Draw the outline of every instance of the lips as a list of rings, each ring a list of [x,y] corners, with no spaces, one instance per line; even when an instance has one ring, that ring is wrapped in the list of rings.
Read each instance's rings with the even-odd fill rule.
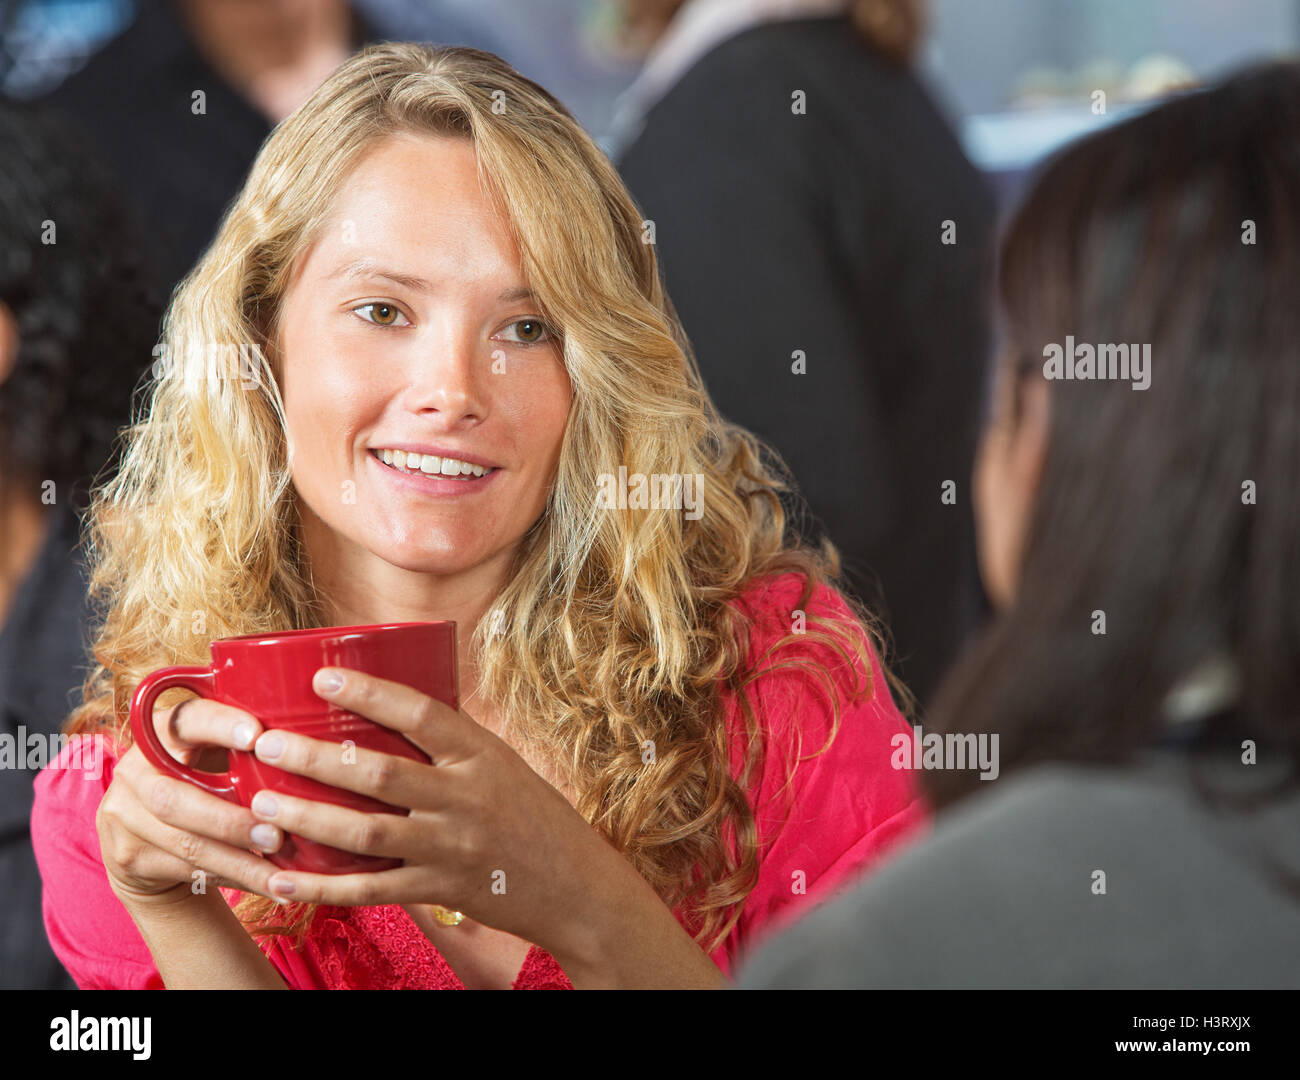
[[[387,448],[370,448],[371,455],[388,467],[400,472],[452,478],[476,478],[485,476],[494,471],[494,467],[460,459]]]
[[[470,495],[493,483],[494,479],[502,470],[497,467],[488,468],[483,475],[463,474],[458,470],[455,476],[442,472],[441,463],[438,472],[425,472],[423,468],[416,470],[383,461],[382,452],[369,448],[368,455],[389,480],[408,490],[424,495],[443,496]]]

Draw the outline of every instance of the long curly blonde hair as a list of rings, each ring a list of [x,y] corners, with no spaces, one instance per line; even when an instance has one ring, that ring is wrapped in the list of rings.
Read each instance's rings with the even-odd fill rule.
[[[410,132],[471,138],[482,178],[514,231],[525,276],[559,338],[575,395],[547,509],[522,542],[512,578],[470,638],[483,697],[497,706],[519,753],[550,762],[578,800],[577,810],[636,867],[709,952],[726,939],[757,876],[755,820],[746,793],[764,753],[763,725],[744,693],[764,658],[748,657],[748,617],[732,602],[760,578],[793,570],[805,575],[802,607],[819,583],[838,580],[839,558],[829,543],[817,552],[786,539],[787,510],[800,505],[778,457],[746,431],[723,422],[709,400],[661,282],[641,216],[609,162],[559,102],[496,57],[476,50],[390,43],[368,47],[345,63],[267,139],[214,241],[173,296],[148,397],[127,431],[121,472],[95,490],[88,527],[94,597],[104,602],[83,702],[65,725],[68,733],[106,730],[129,746],[128,702],[143,676],[162,665],[206,665],[213,638],[320,626],[324,607],[304,568],[276,351],[277,321],[294,260],[312,241],[352,163],[377,139]],[[868,616],[850,599],[852,620],[814,617],[796,639],[825,648],[825,663],[812,663],[840,715],[835,668],[851,666],[855,699],[872,692]],[[694,521],[680,511],[612,510],[598,507],[599,475],[633,472],[703,476],[704,513]],[[253,934],[304,933],[314,908],[246,894],[235,909]],[[743,722],[744,767],[733,777],[722,693],[735,695]],[[228,350],[245,343],[242,377],[212,377],[213,342]],[[656,747],[653,765],[642,759],[647,739]]]

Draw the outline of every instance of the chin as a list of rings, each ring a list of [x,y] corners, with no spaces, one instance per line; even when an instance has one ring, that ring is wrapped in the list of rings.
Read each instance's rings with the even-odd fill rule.
[[[420,545],[389,540],[385,544],[367,545],[371,553],[392,565],[411,572],[445,575],[461,573],[472,569],[487,557],[484,553],[462,546]]]

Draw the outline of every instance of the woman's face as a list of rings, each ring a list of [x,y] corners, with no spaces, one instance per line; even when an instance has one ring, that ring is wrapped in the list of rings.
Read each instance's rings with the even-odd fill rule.
[[[342,559],[374,557],[411,572],[456,575],[495,560],[505,562],[544,510],[560,452],[572,395],[559,344],[530,296],[509,229],[480,188],[473,145],[468,139],[405,135],[381,140],[368,151],[342,188],[321,237],[299,262],[284,303],[279,338],[284,402],[294,451],[293,480],[302,503],[305,531],[319,535],[322,522]],[[403,451],[406,468],[383,462],[384,451]]]

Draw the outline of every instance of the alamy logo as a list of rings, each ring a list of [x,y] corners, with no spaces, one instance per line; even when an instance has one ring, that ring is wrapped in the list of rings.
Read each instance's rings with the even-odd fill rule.
[[[598,509],[671,510],[685,510],[684,517],[689,520],[699,520],[702,516],[702,498],[704,479],[702,474],[656,474],[628,473],[627,466],[620,466],[617,477],[610,473],[601,473],[597,479],[596,505]]]
[[[909,733],[899,733],[891,737],[891,766],[895,769],[953,770],[980,769],[980,780],[996,779],[999,774],[999,735],[983,733],[924,733],[920,724]]]
[[[54,1017],[51,1021],[50,1049],[56,1051],[131,1051],[134,1060],[146,1060],[150,1057],[151,1017],[81,1017],[79,1010],[72,1010],[70,1017]]]
[[[30,732],[21,723],[15,732],[0,732],[0,769],[38,771],[44,768],[57,769],[81,770],[85,779],[98,779],[102,773],[103,761],[99,741],[85,737],[75,737],[60,733]]]
[[[1044,347],[1043,376],[1049,380],[1107,380],[1130,381],[1134,390],[1148,389],[1151,382],[1151,344],[1100,344],[1095,347],[1085,343],[1076,344],[1072,335],[1067,335],[1064,346],[1052,342]]]

